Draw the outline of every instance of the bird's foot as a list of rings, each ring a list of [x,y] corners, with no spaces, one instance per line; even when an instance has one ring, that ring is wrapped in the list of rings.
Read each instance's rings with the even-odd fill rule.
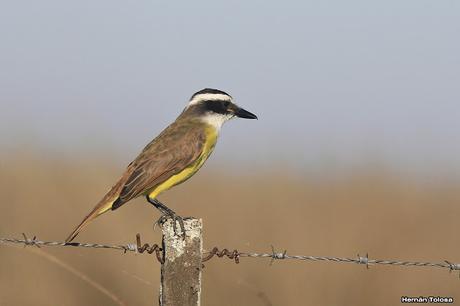
[[[173,228],[174,232],[177,236],[181,236],[184,240],[185,238],[185,227],[184,222],[182,217],[173,212],[169,212],[164,214],[155,222],[154,227],[155,228],[157,224],[161,227],[168,219],[171,219],[173,223]],[[178,231],[177,224],[178,223],[179,223],[180,231]]]

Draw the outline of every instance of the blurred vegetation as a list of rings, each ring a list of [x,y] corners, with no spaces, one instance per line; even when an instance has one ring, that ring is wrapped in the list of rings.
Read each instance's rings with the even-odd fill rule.
[[[354,257],[368,253],[373,258],[429,261],[448,260],[460,262],[460,247],[457,243],[458,217],[460,213],[458,182],[454,180],[422,180],[402,178],[383,169],[369,167],[342,175],[337,179],[325,179],[284,171],[282,166],[270,171],[258,172],[242,167],[241,175],[225,174],[225,170],[205,167],[195,177],[161,196],[162,200],[183,216],[203,217],[205,229],[205,248],[216,246],[256,252],[269,251],[272,244],[278,250],[286,249],[292,254]],[[399,305],[401,296],[439,295],[460,298],[458,277],[443,270],[420,268],[372,267],[368,270],[362,266],[315,262],[279,261],[270,266],[268,260],[242,259],[239,265],[223,259],[216,259],[207,263],[204,272],[203,305]],[[116,162],[99,157],[90,159],[39,157],[31,152],[2,157],[0,167],[0,237],[19,237],[22,232],[47,240],[63,240],[120,175],[124,168]],[[112,301],[74,275],[24,248],[0,246],[0,305],[115,305]],[[128,305],[155,305],[159,286],[159,265],[152,256],[127,254],[108,250],[46,248],[41,251],[51,254],[105,286]],[[117,211],[103,215],[82,232],[77,240],[82,242],[123,243],[134,242],[136,233],[141,233],[145,242],[159,242],[159,230],[152,231],[152,224],[159,216],[157,211],[142,199],[137,199]]]

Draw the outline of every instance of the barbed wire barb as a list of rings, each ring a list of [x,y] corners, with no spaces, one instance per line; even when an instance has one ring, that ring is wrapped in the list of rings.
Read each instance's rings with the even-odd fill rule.
[[[369,256],[367,252],[365,257],[361,257],[359,254],[357,255],[358,259],[358,264],[362,264],[366,265],[366,268],[369,269]]]

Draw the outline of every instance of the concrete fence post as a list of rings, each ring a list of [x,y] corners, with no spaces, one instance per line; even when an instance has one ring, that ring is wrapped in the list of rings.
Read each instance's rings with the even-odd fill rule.
[[[186,232],[185,239],[179,236],[174,232],[173,221],[169,219],[163,224],[162,229],[163,238],[162,242],[163,246],[163,258],[164,262],[161,267],[161,280],[159,301],[161,306],[200,306],[201,288],[202,254],[203,245],[202,234],[202,219],[184,219],[184,224]],[[178,229],[180,229],[179,224],[176,224]]]

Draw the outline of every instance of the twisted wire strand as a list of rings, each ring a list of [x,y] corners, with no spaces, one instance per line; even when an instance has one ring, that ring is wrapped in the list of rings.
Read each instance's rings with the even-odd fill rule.
[[[451,262],[447,260],[440,262],[429,262],[405,261],[378,259],[372,259],[367,255],[362,257],[358,254],[356,258],[322,256],[292,255],[287,254],[287,251],[279,252],[275,252],[273,245],[270,253],[240,252],[235,249],[232,251],[225,249],[219,250],[216,246],[207,252],[203,252],[203,262],[209,261],[215,256],[220,258],[225,257],[233,261],[238,264],[243,257],[250,258],[270,258],[272,263],[276,260],[287,260],[320,261],[342,263],[352,263],[366,266],[368,268],[372,265],[385,265],[411,267],[426,267],[447,269],[450,271],[460,271],[460,264]],[[136,235],[136,244],[112,245],[93,243],[87,243],[71,242],[71,243],[51,241],[42,241],[37,239],[36,236],[29,238],[23,233],[23,239],[9,238],[0,238],[0,244],[6,244],[10,243],[17,244],[22,244],[25,246],[34,246],[39,247],[46,246],[50,247],[55,246],[112,249],[120,250],[125,253],[129,252],[142,253],[146,252],[149,254],[155,253],[156,258],[160,263],[164,263],[162,255],[162,248],[157,244],[149,245],[148,243],[142,244],[141,239],[139,234]]]
[[[23,233],[23,239],[9,238],[0,238],[0,244],[12,243],[17,244],[23,244],[26,246],[38,246],[36,247],[47,246],[51,247],[54,246],[65,246],[69,247],[71,246],[76,247],[91,248],[95,248],[114,249],[121,250],[125,252],[137,252],[137,246],[133,244],[119,245],[112,245],[93,243],[86,243],[72,242],[68,243],[66,242],[48,241],[44,241],[38,240],[35,235],[33,238],[29,238]]]

